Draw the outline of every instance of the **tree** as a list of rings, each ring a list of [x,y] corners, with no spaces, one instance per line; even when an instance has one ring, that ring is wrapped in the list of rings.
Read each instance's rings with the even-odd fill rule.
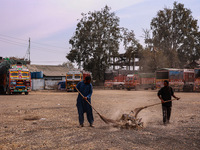
[[[199,27],[197,25],[197,20],[194,19],[190,10],[186,8],[184,8],[184,5],[176,2],[174,2],[174,4],[173,9],[163,8],[165,9],[158,12],[156,17],[152,19],[151,23],[152,37],[151,39],[145,39],[146,42],[150,42],[154,48],[156,48],[159,50],[163,51],[164,56],[168,58],[168,63],[165,67],[178,67],[182,68],[188,61],[191,62],[199,59],[200,57],[200,32],[198,31]]]
[[[99,81],[103,81],[104,79],[104,75],[105,71],[109,66],[110,61],[110,56],[118,54],[120,34],[119,22],[119,18],[115,16],[115,13],[111,12],[110,12],[110,7],[106,6],[100,11],[89,12],[88,14],[83,14],[82,12],[82,17],[80,21],[78,22],[76,30],[74,35],[69,41],[69,42],[72,46],[72,47],[68,55],[65,57],[72,62],[76,62],[81,69],[81,67],[85,70],[92,72],[93,78],[97,80],[97,82]]]
[[[74,69],[74,66],[71,62],[67,61],[68,62],[64,62],[61,66],[65,66],[66,67],[70,70],[70,69]]]
[[[137,56],[138,58],[138,54],[143,48],[142,46],[135,37],[134,31],[133,30],[129,31],[128,29],[124,28],[122,28],[122,39],[124,47],[126,52],[125,53],[126,58],[128,59],[130,65],[131,57],[133,61]],[[134,61],[132,62],[134,63]],[[134,66],[134,64],[132,65]]]

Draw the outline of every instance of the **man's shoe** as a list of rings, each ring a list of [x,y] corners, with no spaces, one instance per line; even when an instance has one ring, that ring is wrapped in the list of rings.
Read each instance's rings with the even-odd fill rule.
[[[80,127],[84,127],[84,125],[82,124],[80,124]]]
[[[90,124],[90,127],[94,127],[94,125],[92,124]]]

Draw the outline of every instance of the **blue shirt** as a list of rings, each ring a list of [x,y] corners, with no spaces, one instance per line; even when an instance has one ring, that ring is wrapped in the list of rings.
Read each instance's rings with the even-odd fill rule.
[[[85,84],[84,81],[82,81],[78,83],[76,87],[77,87],[77,89],[81,92],[84,97],[87,97],[87,99],[90,103],[91,102],[91,98],[93,90],[92,89],[92,84],[91,83],[89,84]],[[83,101],[83,97],[79,94],[77,100],[77,105],[78,103]]]

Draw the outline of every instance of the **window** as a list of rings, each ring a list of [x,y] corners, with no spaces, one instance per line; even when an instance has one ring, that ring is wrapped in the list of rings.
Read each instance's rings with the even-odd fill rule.
[[[75,79],[80,79],[82,77],[79,75],[75,75]]]
[[[28,72],[24,72],[23,71],[22,76],[28,76]]]
[[[11,73],[11,76],[18,76],[18,73]]]
[[[156,72],[156,79],[168,79],[169,78],[168,73],[169,72]]]
[[[200,69],[195,69],[195,78],[199,78],[200,76]]]
[[[72,76],[67,76],[67,79],[72,79]]]

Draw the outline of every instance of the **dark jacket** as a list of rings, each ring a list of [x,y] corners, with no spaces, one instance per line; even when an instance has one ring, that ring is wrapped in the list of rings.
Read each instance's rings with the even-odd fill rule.
[[[165,101],[171,100],[171,96],[175,95],[174,94],[174,93],[173,89],[169,86],[165,86],[163,87],[159,90],[157,95],[160,96],[161,96],[161,98]],[[172,106],[172,102],[168,102],[166,103],[162,103],[163,106],[167,106],[168,107]]]

